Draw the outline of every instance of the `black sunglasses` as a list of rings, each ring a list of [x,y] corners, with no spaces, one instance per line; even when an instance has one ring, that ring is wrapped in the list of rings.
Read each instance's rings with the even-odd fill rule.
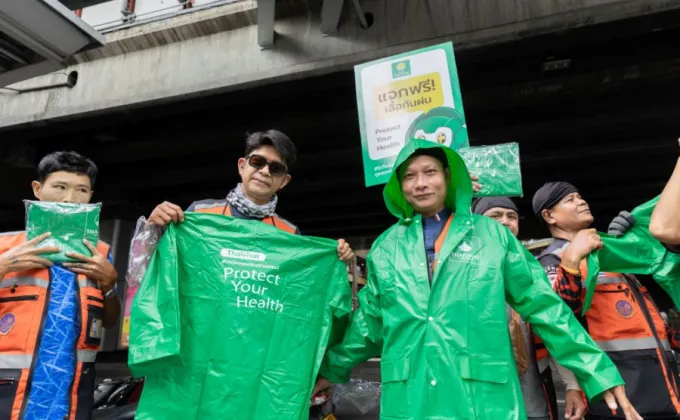
[[[278,162],[270,162],[264,157],[256,154],[252,154],[246,158],[250,166],[258,170],[263,169],[265,166],[269,166],[269,171],[272,176],[279,177],[285,175],[288,171],[287,167],[283,164]]]

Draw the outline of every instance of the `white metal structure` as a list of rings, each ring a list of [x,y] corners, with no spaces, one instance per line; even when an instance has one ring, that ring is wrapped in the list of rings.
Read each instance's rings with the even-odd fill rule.
[[[56,0],[23,0],[19,1],[0,1],[0,88],[8,85],[64,68],[67,59],[74,54],[89,48],[98,47],[105,43],[105,38],[84,22],[71,11]]]

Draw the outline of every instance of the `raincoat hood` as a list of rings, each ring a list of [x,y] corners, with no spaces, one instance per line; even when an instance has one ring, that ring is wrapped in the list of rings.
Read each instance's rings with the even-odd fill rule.
[[[458,215],[470,214],[472,198],[472,182],[467,168],[463,160],[454,150],[428,140],[412,139],[401,151],[398,156],[391,176],[384,188],[383,195],[387,208],[393,215],[401,220],[407,221],[415,215],[415,209],[407,202],[402,190],[399,170],[401,165],[407,161],[413,154],[422,149],[438,148],[442,150],[447,158],[450,174],[450,180],[448,185],[445,206]]]

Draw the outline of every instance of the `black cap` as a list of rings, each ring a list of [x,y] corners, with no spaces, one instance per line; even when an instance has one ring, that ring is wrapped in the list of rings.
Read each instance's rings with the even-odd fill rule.
[[[536,216],[540,219],[542,219],[541,212],[546,209],[549,209],[553,207],[566,196],[573,193],[578,192],[575,186],[566,182],[550,182],[545,184],[536,191],[532,200],[533,209]]]
[[[493,208],[503,208],[513,210],[518,213],[519,213],[518,209],[514,202],[510,198],[506,197],[483,197],[476,201],[473,207],[473,213],[477,214],[482,215],[489,210]]]

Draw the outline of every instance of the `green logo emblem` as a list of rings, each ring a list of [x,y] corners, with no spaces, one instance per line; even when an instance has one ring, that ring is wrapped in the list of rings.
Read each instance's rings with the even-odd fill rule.
[[[393,63],[392,64],[392,72],[393,78],[397,78],[411,75],[410,60],[406,60]]]

